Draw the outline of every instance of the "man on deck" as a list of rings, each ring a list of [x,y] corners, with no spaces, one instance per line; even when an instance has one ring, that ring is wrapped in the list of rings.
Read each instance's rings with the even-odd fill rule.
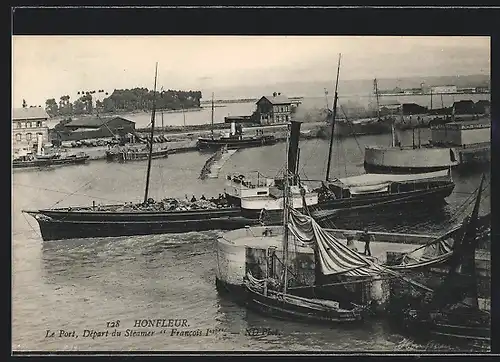
[[[371,256],[370,243],[371,240],[373,236],[372,236],[369,234],[367,229],[365,227],[364,231],[359,238],[359,240],[365,243],[364,255],[366,255]]]

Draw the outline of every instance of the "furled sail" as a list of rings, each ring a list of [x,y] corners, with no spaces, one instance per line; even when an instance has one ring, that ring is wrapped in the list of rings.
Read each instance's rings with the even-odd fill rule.
[[[452,254],[454,242],[454,238],[460,230],[460,227],[456,227],[444,235],[404,255],[398,265],[387,265],[386,267],[394,270],[409,269],[414,269],[422,267],[426,267],[444,262],[450,258]]]
[[[397,174],[374,174],[370,173],[344,178],[340,178],[339,180],[344,186],[349,187],[357,187],[366,186],[381,185],[386,183],[397,182],[405,182],[418,181],[424,179],[428,179],[440,177],[444,177],[448,176],[448,170],[443,170],[439,171],[429,172],[417,174],[405,174],[401,175]]]
[[[390,183],[381,183],[383,184],[370,185],[368,186],[350,187],[350,193],[353,194],[371,193],[378,192],[388,192]]]
[[[316,244],[322,272],[325,275],[335,275],[342,274],[348,276],[369,276],[383,273],[386,269],[374,263],[366,257],[350,249],[334,236],[328,233],[317,224],[314,219],[291,208],[288,227],[291,233],[301,242],[307,245]]]

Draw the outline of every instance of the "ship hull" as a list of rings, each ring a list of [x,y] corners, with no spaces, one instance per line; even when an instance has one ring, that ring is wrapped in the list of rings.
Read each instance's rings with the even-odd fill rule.
[[[242,217],[219,217],[217,218],[182,220],[139,222],[130,221],[126,222],[81,221],[45,220],[37,219],[40,229],[43,241],[86,238],[101,237],[110,237],[174,233],[207,231],[210,230],[228,230],[241,228],[247,225],[251,225],[253,222]]]
[[[75,165],[80,164],[85,164],[88,160],[90,156],[78,156],[74,157],[59,159],[42,159],[31,161],[23,161],[13,162],[13,169],[32,168],[41,168],[53,166]]]
[[[334,130],[334,136],[339,138],[346,137],[362,135],[373,135],[391,133],[391,127],[388,122],[380,121],[371,121],[373,122],[351,124],[336,122]]]
[[[224,210],[213,210],[161,212],[109,212],[89,211],[51,210],[25,211],[37,220],[44,241],[66,239],[100,237],[126,236],[171,233],[214,230],[230,230],[256,224],[258,220],[252,220],[242,217],[239,209],[232,208]]]
[[[364,167],[367,172],[380,173],[421,173],[444,170],[458,166],[460,155],[456,149],[447,147],[421,147],[417,148],[399,147],[387,147],[370,146],[365,147],[364,162]]]
[[[428,319],[411,318],[407,314],[399,312],[398,314],[391,317],[394,325],[399,327],[402,332],[423,340],[427,340],[431,339],[445,342],[457,344],[476,342],[489,344],[491,341],[491,326],[486,323],[470,323],[475,318],[467,319],[467,316],[462,323],[457,323],[451,320],[447,321],[435,321]]]
[[[112,152],[106,151],[106,160],[109,162],[122,162],[140,160],[147,160],[150,155],[146,152]],[[169,150],[162,150],[160,151],[153,151],[151,159],[166,158],[170,154]]]
[[[371,164],[365,161],[364,164],[364,168],[367,173],[371,173],[388,174],[386,173],[395,174],[416,174],[430,172],[446,170],[452,167],[457,167],[455,166],[441,166],[415,167],[399,166],[395,166],[381,165]]]
[[[257,147],[276,144],[277,140],[272,136],[266,136],[262,137],[259,137],[247,139],[222,139],[200,138],[197,143],[198,150],[215,150],[219,149],[223,147],[227,147],[227,149],[239,149],[244,148]]]
[[[382,206],[386,207],[388,206],[408,204],[408,206],[418,203],[427,203],[432,204],[441,203],[452,193],[455,186],[452,182],[443,186],[428,189],[398,193],[399,194],[368,195],[342,199],[334,199],[321,201],[316,205],[309,208],[313,216],[318,221],[325,216],[334,216],[336,211],[349,210],[353,208],[372,210],[373,207]],[[282,210],[265,210],[263,218],[261,209],[256,209],[250,210],[246,209],[242,209],[242,216],[251,219],[257,219],[261,218],[266,225],[274,225],[282,222]],[[232,202],[237,203],[237,198],[231,197]]]
[[[272,296],[266,296],[247,287],[246,289],[247,307],[259,313],[271,316],[278,319],[291,320],[295,321],[319,323],[358,323],[364,321],[360,313],[352,310],[338,310],[324,306],[314,308],[309,306],[308,298],[298,298],[292,295],[283,296],[276,293],[270,292]]]

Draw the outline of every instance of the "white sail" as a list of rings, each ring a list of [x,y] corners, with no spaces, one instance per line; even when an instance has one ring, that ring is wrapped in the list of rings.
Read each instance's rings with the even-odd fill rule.
[[[314,219],[291,208],[288,228],[295,237],[301,242],[308,245],[317,244],[318,254],[323,275],[329,275],[342,274],[348,276],[368,276],[382,274],[386,269],[374,263],[366,257],[350,249],[332,234],[328,233],[317,224]]]
[[[448,170],[443,170],[439,171],[416,174],[404,174],[400,175],[396,174],[376,174],[370,173],[364,174],[357,176],[353,176],[339,179],[339,181],[347,187],[356,187],[367,186],[380,185],[385,183],[396,182],[401,182],[416,181],[420,180],[440,177],[444,177],[448,176]]]

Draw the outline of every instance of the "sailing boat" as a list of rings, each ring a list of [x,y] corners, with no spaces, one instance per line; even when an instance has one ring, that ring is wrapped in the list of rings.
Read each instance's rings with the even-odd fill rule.
[[[345,293],[340,293],[335,296],[331,287],[337,283],[329,284],[323,283],[327,277],[339,278],[344,277],[350,278],[367,277],[383,274],[384,269],[376,264],[369,258],[360,254],[344,245],[332,234],[328,233],[317,224],[312,217],[301,213],[293,208],[290,202],[290,186],[297,184],[297,175],[289,172],[294,169],[287,165],[284,181],[284,191],[283,195],[285,210],[283,217],[283,256],[281,261],[276,255],[276,251],[271,251],[265,262],[265,276],[261,279],[256,278],[248,267],[244,281],[247,295],[246,305],[251,309],[280,318],[305,321],[335,323],[352,323],[362,321],[366,315],[368,307],[346,300]],[[295,279],[295,285],[300,278],[297,274],[291,276],[290,264],[291,254],[290,244],[296,247],[312,246],[315,258],[315,279],[314,284],[309,286],[290,285],[291,281]],[[281,263],[281,273],[276,270],[276,259]],[[251,248],[247,246],[247,255],[251,255]],[[337,286],[346,282],[338,282]],[[247,261],[247,266],[252,264]]]
[[[202,137],[198,138],[197,145],[198,150],[202,151],[205,150],[217,150],[223,147],[227,149],[236,149],[252,147],[256,147],[275,144],[277,140],[273,135],[259,135],[247,137],[243,135],[241,125],[237,125],[232,121],[229,135],[225,136],[214,137],[214,103],[213,92],[212,94],[211,133],[211,137]]]
[[[127,236],[211,230],[217,229],[228,230],[239,228],[258,222],[241,217],[241,208],[230,206],[223,197],[197,200],[182,200],[171,198],[156,201],[149,196],[149,185],[152,159],[153,155],[153,142],[155,123],[156,101],[156,88],[157,70],[155,70],[154,96],[151,121],[151,133],[149,142],[148,161],[144,199],[142,203],[132,203],[100,205],[84,206],[77,206],[62,208],[52,208],[36,210],[23,210],[22,212],[33,216],[39,225],[43,241],[79,238]]]
[[[410,330],[417,330],[421,333],[425,333],[425,337],[445,337],[449,340],[490,341],[491,322],[490,313],[479,308],[478,299],[478,277],[476,269],[475,254],[478,240],[477,236],[480,225],[480,220],[478,216],[484,175],[483,175],[478,190],[473,211],[470,217],[464,220],[464,231],[461,236],[457,238],[449,263],[449,271],[443,283],[432,292],[432,296],[415,305],[400,310]]]
[[[377,79],[374,79],[374,92],[376,99],[376,118],[363,118],[352,121],[347,119],[347,117],[343,119],[335,119],[336,127],[334,130],[334,135],[339,138],[347,137],[351,136],[368,135],[383,134],[387,133],[390,129],[391,118],[386,117],[382,118],[380,112],[380,108],[378,86]],[[333,112],[329,110],[329,119]]]

